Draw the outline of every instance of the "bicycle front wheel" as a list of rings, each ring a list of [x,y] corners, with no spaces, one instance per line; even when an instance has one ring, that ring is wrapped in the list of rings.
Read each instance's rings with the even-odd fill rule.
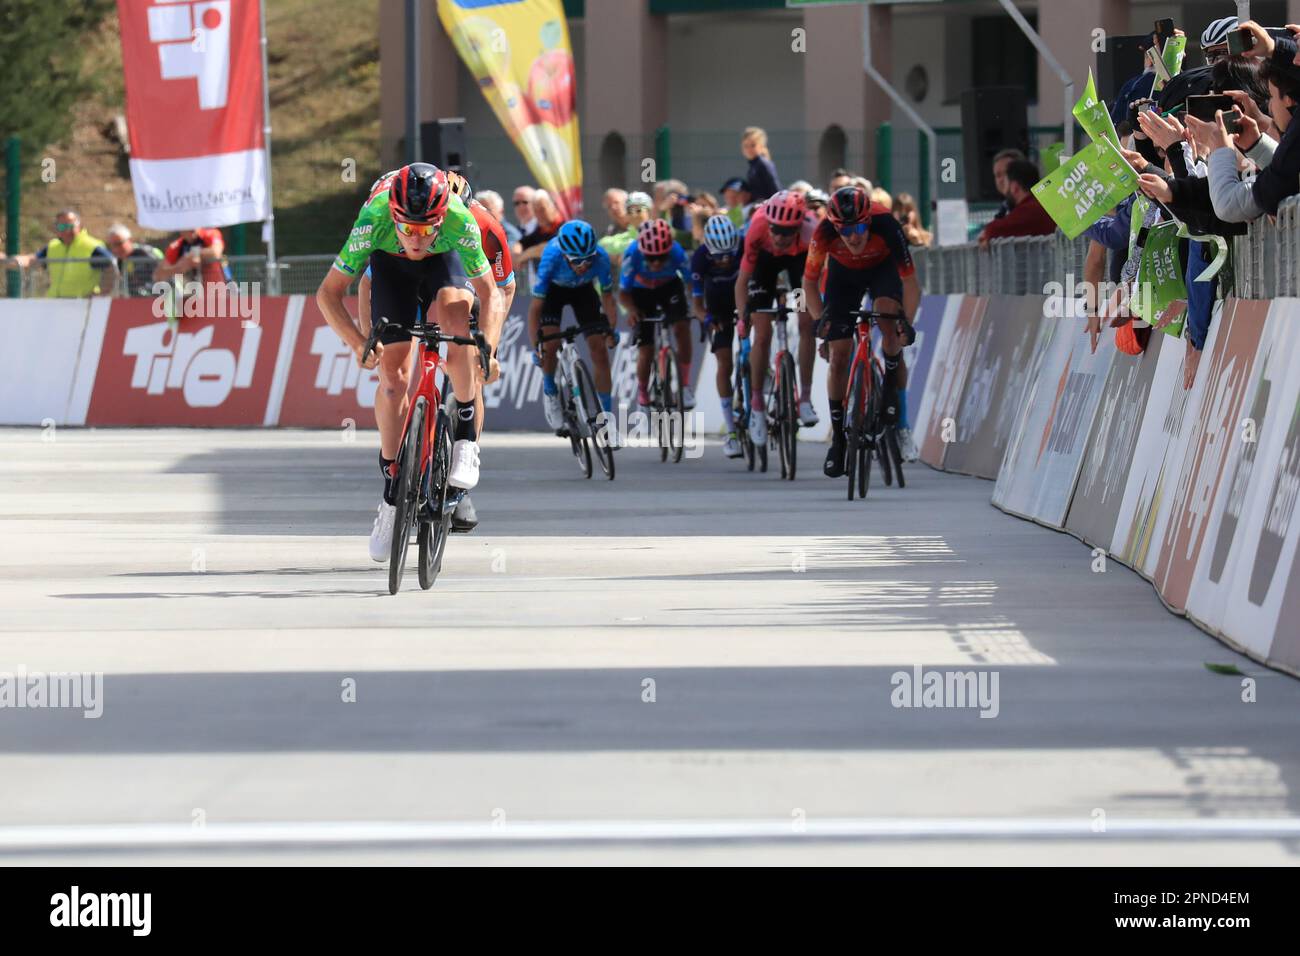
[[[425,420],[428,413],[428,403],[425,397],[419,396],[411,411],[406,432],[399,454],[397,463],[399,480],[396,495],[393,535],[390,547],[389,576],[389,594],[396,594],[400,587],[411,534],[418,517],[422,478],[421,469],[424,447]]]
[[[905,487],[905,482],[902,465],[903,461],[898,439],[897,430],[893,425],[887,429],[887,452],[893,463],[893,469],[900,489]]]
[[[868,464],[860,453],[865,447],[865,419],[867,411],[866,386],[863,367],[859,364],[854,364],[851,369],[850,385],[845,399],[843,424],[845,439],[845,449],[844,470],[847,477],[847,499],[853,501],[856,488],[859,497],[865,497],[868,478],[864,473]]]
[[[671,452],[673,463],[679,463],[683,456],[685,417],[682,393],[682,384],[678,362],[675,353],[669,349],[665,357],[664,396],[665,413],[662,427],[667,429],[667,443],[664,453]]]
[[[436,419],[428,481],[428,505],[417,534],[418,556],[418,577],[421,588],[426,590],[432,587],[441,568],[443,555],[450,528],[451,512],[448,507],[447,480],[451,463],[450,425],[446,412],[440,409]]]
[[[795,390],[795,365],[793,357],[787,352],[782,357],[780,372],[779,414],[781,420],[779,438],[781,445],[782,477],[794,481],[796,468],[798,417],[798,405]]]
[[[614,427],[611,419],[604,427],[600,423],[600,417],[603,411],[591,373],[583,361],[579,360],[575,366],[575,403],[577,414],[584,420],[585,431],[589,436],[589,442],[607,479],[613,480],[614,474],[614,460],[606,429]]]

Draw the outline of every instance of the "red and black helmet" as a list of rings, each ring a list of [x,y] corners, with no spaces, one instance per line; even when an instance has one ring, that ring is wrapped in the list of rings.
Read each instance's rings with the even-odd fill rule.
[[[852,225],[867,221],[870,217],[871,202],[867,191],[860,186],[850,185],[838,189],[831,197],[827,207],[827,215],[836,228]]]
[[[763,209],[769,224],[781,227],[799,226],[804,221],[807,211],[805,198],[802,193],[786,190],[780,190],[771,196],[764,205]]]
[[[643,255],[654,258],[667,255],[671,251],[674,241],[672,227],[666,219],[650,219],[640,226],[638,232],[638,246]]]
[[[451,194],[451,190],[445,173],[435,166],[425,163],[414,163],[403,167],[394,174],[389,186],[389,204],[391,213],[395,221],[418,224],[438,223],[445,215]]]

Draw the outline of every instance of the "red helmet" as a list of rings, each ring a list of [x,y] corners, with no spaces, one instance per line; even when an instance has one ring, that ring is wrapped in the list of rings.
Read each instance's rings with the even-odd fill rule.
[[[659,257],[669,254],[674,242],[672,227],[666,219],[649,219],[639,227],[638,236],[638,246],[644,256]]]
[[[394,174],[389,186],[389,207],[394,220],[407,223],[428,224],[439,222],[445,215],[451,194],[446,174],[435,166],[425,163],[415,163],[403,167]]]
[[[827,215],[836,228],[863,222],[870,218],[871,199],[864,188],[854,185],[842,187],[833,194],[827,207]]]
[[[806,202],[802,193],[785,190],[781,190],[771,196],[766,202],[763,207],[767,219],[770,224],[783,227],[796,226],[803,222],[806,214]]]

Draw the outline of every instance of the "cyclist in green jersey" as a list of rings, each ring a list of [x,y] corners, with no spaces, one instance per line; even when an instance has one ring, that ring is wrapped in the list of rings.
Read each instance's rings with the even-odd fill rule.
[[[348,238],[318,290],[317,301],[328,324],[353,351],[363,368],[379,368],[380,383],[375,396],[375,415],[381,441],[380,462],[385,488],[370,539],[370,555],[377,561],[386,560],[392,536],[396,479],[393,470],[407,408],[410,379],[411,340],[408,331],[423,312],[449,335],[470,335],[470,311],[476,294],[486,311],[496,307],[497,291],[473,215],[453,192],[444,172],[431,164],[415,163],[395,171],[376,182]],[[448,345],[447,366],[458,408],[448,485],[469,490],[478,483],[479,467],[475,402],[478,393],[477,356],[471,347]],[[368,328],[362,329],[343,303],[347,288],[369,265],[371,272],[370,313],[395,324],[384,331],[372,355],[362,358]],[[455,253],[474,291],[453,284],[446,257]]]

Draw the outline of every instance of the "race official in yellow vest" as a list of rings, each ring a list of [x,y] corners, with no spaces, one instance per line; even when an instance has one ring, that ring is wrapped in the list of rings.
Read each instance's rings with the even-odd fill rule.
[[[102,294],[111,294],[116,282],[115,260],[105,244],[83,229],[77,212],[65,209],[57,215],[55,222],[56,237],[34,255],[16,256],[5,260],[6,265],[24,267],[37,263],[45,264],[49,273],[49,286],[46,297],[73,298]]]

